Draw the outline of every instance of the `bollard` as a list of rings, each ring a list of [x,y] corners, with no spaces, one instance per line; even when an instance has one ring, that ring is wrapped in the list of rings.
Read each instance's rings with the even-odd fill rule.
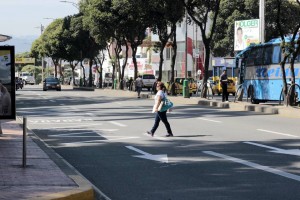
[[[1,124],[1,119],[0,122],[0,135],[3,134]]]
[[[189,82],[186,78],[183,82],[183,90],[182,91],[184,99],[185,98],[190,98],[189,89]]]
[[[26,145],[27,129],[27,117],[24,116],[23,119],[23,152],[22,163],[22,167],[25,168],[26,168],[26,155],[27,157],[26,153],[27,149],[26,150]]]

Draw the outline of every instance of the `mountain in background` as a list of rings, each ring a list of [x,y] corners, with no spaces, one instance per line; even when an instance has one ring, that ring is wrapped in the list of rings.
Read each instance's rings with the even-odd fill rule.
[[[26,52],[30,52],[31,47],[33,42],[39,37],[37,36],[33,36],[34,35],[30,36],[12,36],[12,39],[5,42],[0,43],[1,47],[3,45],[8,45],[15,46],[15,53],[17,54]]]

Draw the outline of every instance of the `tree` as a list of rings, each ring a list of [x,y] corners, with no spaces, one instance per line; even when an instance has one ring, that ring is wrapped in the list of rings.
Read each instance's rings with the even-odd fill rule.
[[[51,57],[55,66],[55,77],[57,77],[57,67],[59,63],[60,58],[64,55],[63,49],[64,49],[62,42],[62,37],[63,29],[62,31],[63,20],[61,19],[57,19],[51,23],[45,30],[41,36],[36,40],[34,42],[32,45],[31,49],[31,53],[36,59],[47,56],[45,57]],[[62,71],[60,67],[60,76],[63,77]]]
[[[122,34],[121,36],[122,31],[115,31],[120,26],[116,26],[119,22],[118,14],[114,12],[113,1],[111,0],[82,0],[80,3],[80,9],[82,13],[84,13],[83,17],[83,21],[85,29],[90,31],[91,36],[94,38],[96,43],[101,45],[101,46],[105,44],[107,50],[112,61],[113,71],[113,81],[115,76],[115,68],[118,64],[119,67],[119,54],[122,50],[121,46],[124,38]],[[112,46],[114,53],[112,56],[110,49]],[[115,45],[111,45],[114,43]]]
[[[204,71],[205,69],[203,83],[202,85],[204,86],[202,90],[201,91],[201,97],[206,97],[207,89],[207,84],[203,84],[207,82],[208,78],[208,72],[209,64],[211,49],[212,39],[215,32],[216,23],[220,8],[220,0],[183,0],[187,11],[189,15],[193,20],[199,27],[201,32],[202,40],[204,44],[205,48],[205,56]],[[209,26],[209,15],[212,14],[211,19],[211,26]]]
[[[92,70],[93,62],[94,58],[98,55],[99,50],[106,48],[103,44],[99,45],[101,44],[96,43],[95,39],[91,36],[90,31],[86,29],[84,29],[83,20],[83,15],[81,14],[77,14],[79,15],[74,15],[71,19],[70,30],[72,38],[74,38],[74,44],[78,50],[79,56],[77,59],[80,61],[81,65],[84,58],[87,58],[89,61],[89,87],[92,87],[92,77]]]
[[[138,75],[137,61],[136,58],[137,49],[143,42],[146,36],[146,29],[150,26],[152,21],[150,13],[151,9],[151,2],[147,0],[114,0],[113,3],[115,10],[118,10],[118,15],[117,19],[119,19],[118,23],[121,30],[119,29],[117,30],[122,32],[125,37],[125,40],[129,43],[132,50],[132,57],[134,65],[134,79],[136,79]]]
[[[216,23],[216,28],[215,33],[213,39],[212,50],[212,54],[217,57],[233,56],[235,55],[234,48],[234,22],[240,20],[259,19],[259,0],[238,0],[234,1],[230,0],[222,0],[220,4],[220,9],[218,17]],[[265,40],[268,41],[279,36],[276,21],[277,12],[276,3],[272,0],[266,0],[266,6],[265,19]],[[282,7],[285,13],[281,17],[281,23],[284,24],[285,28],[292,30],[294,29],[294,21],[290,19],[296,19],[298,15],[291,7],[291,1],[282,1]]]
[[[281,38],[281,46],[283,58],[280,64],[281,68],[282,75],[283,81],[283,93],[285,97],[285,104],[295,105],[296,101],[295,94],[295,76],[294,63],[300,51],[300,36],[299,34],[300,24],[299,20],[294,21],[294,29],[291,29],[291,27],[287,26],[282,22],[282,18],[288,13],[300,13],[300,6],[299,8],[300,3],[297,4],[292,2],[289,2],[288,6],[280,0],[276,0],[276,8],[277,12],[276,17],[277,15],[276,22],[277,28]],[[290,58],[290,62],[291,80],[291,96],[288,92],[285,67],[286,61]],[[286,35],[289,35],[289,42],[285,41],[287,40]],[[298,33],[297,42],[295,40]],[[286,10],[290,10],[290,12],[286,12]],[[292,35],[289,34],[292,33]]]
[[[156,1],[152,1],[153,5],[153,10],[151,14],[153,19],[153,24],[151,28],[154,34],[158,34],[160,42],[156,45],[159,49],[160,53],[159,72],[158,80],[162,80],[162,68],[164,60],[163,53],[167,43],[171,40],[173,40],[172,47],[177,49],[177,44],[174,44],[174,38],[176,40],[176,23],[182,19],[184,12],[184,6],[181,0],[160,0]],[[172,72],[171,82],[174,82],[174,71],[176,56],[176,54],[173,50],[172,64],[171,68]]]

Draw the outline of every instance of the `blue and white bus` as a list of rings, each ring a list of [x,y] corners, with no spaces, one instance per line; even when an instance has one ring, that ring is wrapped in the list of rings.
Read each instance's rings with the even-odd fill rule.
[[[280,63],[282,59],[282,54],[280,45],[282,40],[278,37],[277,39],[273,39],[268,42],[263,44],[251,45],[239,53],[236,57],[236,65],[239,69],[239,82],[242,86],[243,90],[243,97],[249,97],[252,103],[256,103],[270,101],[277,101],[282,100],[281,94],[283,86],[282,74],[281,70]],[[299,53],[296,59],[294,67],[295,77],[295,83],[299,85],[300,83],[300,55]],[[290,58],[286,61],[285,70],[286,76],[288,83],[291,77],[290,63]],[[298,88],[296,87],[297,94],[300,94]],[[290,38],[286,38],[286,42],[290,41]]]

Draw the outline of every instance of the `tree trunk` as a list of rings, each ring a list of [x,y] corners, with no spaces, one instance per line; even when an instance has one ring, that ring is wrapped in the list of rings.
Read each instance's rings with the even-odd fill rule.
[[[136,80],[138,76],[138,70],[136,56],[137,51],[137,47],[136,45],[132,45],[131,43],[132,53],[132,58],[134,65],[134,80]]]
[[[81,61],[80,64],[83,70],[83,86],[86,86],[85,82],[86,84],[86,79],[85,68],[82,63],[84,61]]]
[[[89,87],[92,87],[93,86],[92,81],[93,81],[92,72],[93,59],[91,57],[89,60]]]
[[[64,74],[63,76],[62,65],[61,67],[62,63],[62,61],[63,60],[59,59],[59,71],[61,79],[62,80],[64,80]]]
[[[75,67],[72,62],[69,62],[70,66],[72,70],[72,76],[73,82],[73,86],[76,85],[75,82]]]
[[[205,57],[204,70],[205,72],[202,84],[201,96],[202,98],[206,98],[207,97],[207,93],[208,87],[207,89],[207,84],[206,84],[209,77],[207,76],[209,76],[208,72],[210,57],[210,50],[209,46],[210,42],[206,41],[205,43],[204,41],[205,49]]]
[[[172,84],[171,87],[171,95],[176,95],[175,88],[174,80],[175,74],[175,69],[177,53],[177,45],[176,34],[176,30],[177,28],[176,23],[173,23],[171,29],[172,29],[171,31],[173,34],[172,39],[173,37],[172,42],[172,50],[171,67],[171,75],[170,84]]]
[[[160,53],[159,69],[159,74],[158,79],[161,80],[162,80],[162,67],[164,60],[163,54],[164,55],[163,53],[166,43],[161,42]]]
[[[128,52],[129,50],[128,45],[126,40],[125,42],[125,48],[126,46],[125,55],[125,59],[122,66],[121,76],[121,80],[124,80],[124,74],[127,63],[128,57]],[[123,83],[123,81],[121,81],[120,88],[121,89],[123,90],[125,86]]]

